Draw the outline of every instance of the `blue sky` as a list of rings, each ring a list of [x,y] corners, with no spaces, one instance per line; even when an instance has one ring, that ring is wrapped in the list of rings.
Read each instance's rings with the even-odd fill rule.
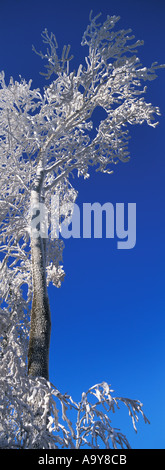
[[[112,423],[125,433],[133,448],[165,448],[164,430],[165,414],[164,399],[165,377],[164,371],[165,353],[164,349],[165,319],[164,315],[165,299],[164,236],[165,232],[164,211],[165,198],[164,193],[165,168],[164,159],[165,152],[164,137],[165,113],[164,70],[159,70],[157,80],[148,83],[148,90],[145,99],[160,108],[162,114],[158,128],[154,129],[146,125],[131,127],[130,131],[131,139],[130,143],[131,159],[127,164],[118,163],[113,175],[93,174],[89,180],[75,179],[73,183],[80,193],[77,202],[81,209],[83,202],[113,202],[137,202],[137,244],[132,250],[116,250],[116,240],[106,239],[66,239],[64,254],[65,281],[60,289],[49,288],[52,317],[52,332],[50,358],[50,379],[61,391],[70,393],[76,401],[80,399],[82,391],[86,391],[89,387],[104,380],[113,385],[116,395],[140,399],[144,404],[144,411],[152,424],[145,425],[141,418],[138,427],[138,435],[135,434],[126,410],[118,410],[116,417],[112,415]],[[165,63],[164,45],[165,39],[165,4],[163,0],[90,0],[81,2],[65,0],[56,1],[52,0],[0,0],[0,69],[5,71],[7,79],[12,75],[17,80],[19,75],[27,79],[33,78],[33,87],[42,87],[46,84],[38,71],[43,71],[43,63],[32,51],[32,43],[38,49],[42,49],[41,32],[45,28],[55,33],[60,48],[70,42],[73,55],[73,68],[83,61],[85,50],[80,44],[82,35],[88,23],[89,12],[92,8],[95,14],[101,11],[105,20],[107,14],[122,16],[118,28],[131,28],[137,39],[144,39],[144,46],[139,48],[138,54],[143,64],[148,66],[155,61]]]

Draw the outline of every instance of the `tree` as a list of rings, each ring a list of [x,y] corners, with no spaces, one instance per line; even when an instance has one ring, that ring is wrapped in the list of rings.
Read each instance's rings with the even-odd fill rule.
[[[128,144],[129,136],[127,125],[140,124],[146,121],[149,125],[155,127],[154,114],[160,115],[159,109],[146,102],[142,96],[146,91],[146,87],[141,89],[141,82],[155,79],[155,70],[160,67],[154,62],[150,68],[142,67],[135,53],[143,41],[133,42],[134,36],[130,35],[131,30],[113,30],[120,17],[108,17],[103,24],[98,23],[99,14],[94,19],[91,12],[90,23],[83,36],[81,46],[88,46],[88,55],[85,59],[85,65],[80,64],[78,71],[70,71],[70,46],[64,46],[61,57],[56,54],[58,46],[54,34],[49,35],[46,29],[42,35],[43,41],[47,46],[46,53],[36,53],[47,61],[45,77],[50,80],[53,74],[57,77],[42,91],[31,88],[32,81],[27,82],[21,78],[19,82],[14,82],[12,77],[6,85],[4,71],[0,75],[0,133],[1,196],[0,200],[1,218],[0,250],[3,255],[1,267],[1,383],[3,399],[1,409],[2,422],[0,430],[1,434],[1,447],[34,448],[55,448],[59,446],[78,448],[88,442],[91,447],[98,447],[101,439],[106,447],[130,446],[125,436],[113,429],[106,414],[101,410],[101,406],[106,407],[109,412],[121,401],[128,407],[134,426],[139,411],[147,422],[142,410],[142,405],[139,401],[120,398],[113,398],[109,386],[105,383],[94,386],[87,393],[83,393],[80,404],[75,403],[70,396],[62,395],[49,381],[49,346],[51,327],[51,316],[47,288],[50,282],[59,287],[64,277],[62,262],[63,241],[57,237],[51,238],[51,219],[52,213],[51,198],[57,195],[62,211],[58,229],[61,230],[61,221],[71,221],[73,203],[77,194],[70,181],[70,174],[75,173],[88,179],[91,166],[104,173],[111,173],[113,165],[120,161],[125,162],[129,160]],[[97,107],[103,108],[106,115],[95,131],[95,137],[91,132],[93,127],[92,114]],[[41,222],[36,223],[43,202],[48,216],[48,233],[43,235],[45,228],[41,229]],[[77,411],[76,431],[74,430],[66,411],[68,406]],[[56,400],[60,400],[62,407],[62,416],[66,426],[59,424],[56,404]],[[89,396],[95,396],[98,401],[94,404],[88,400]],[[57,208],[53,208],[55,218]]]

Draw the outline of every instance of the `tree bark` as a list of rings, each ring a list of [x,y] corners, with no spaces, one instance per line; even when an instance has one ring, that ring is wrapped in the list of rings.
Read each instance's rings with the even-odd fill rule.
[[[29,345],[28,358],[28,375],[34,377],[39,376],[43,377],[47,380],[49,380],[49,351],[51,327],[51,318],[49,302],[47,290],[46,279],[45,252],[45,239],[41,237],[38,229],[38,236],[34,237],[32,233],[31,242],[31,256],[32,268],[33,290],[33,297],[31,315],[31,321]],[[40,184],[32,191],[32,200],[36,207],[40,200]],[[41,172],[40,182],[41,183],[42,172]]]

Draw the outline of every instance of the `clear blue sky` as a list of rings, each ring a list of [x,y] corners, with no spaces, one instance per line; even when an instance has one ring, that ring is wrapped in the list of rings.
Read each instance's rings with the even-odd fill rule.
[[[105,380],[115,389],[116,395],[140,399],[144,404],[144,410],[151,423],[145,425],[141,418],[138,427],[138,435],[135,434],[126,410],[117,412],[116,418],[112,415],[112,423],[125,432],[133,448],[165,448],[165,409],[164,402],[165,374],[164,370],[165,354],[164,342],[165,332],[165,288],[164,208],[165,202],[164,190],[165,172],[164,156],[165,152],[164,137],[165,115],[164,70],[160,70],[155,81],[148,84],[147,101],[159,106],[162,113],[159,126],[155,129],[146,125],[131,127],[132,138],[130,142],[131,160],[126,164],[119,163],[116,167],[113,175],[94,174],[88,181],[75,179],[74,183],[79,192],[77,203],[81,206],[83,202],[125,202],[137,202],[137,244],[133,250],[117,250],[115,241],[107,239],[95,240],[71,239],[66,242],[64,253],[65,280],[60,290],[50,288],[50,298],[52,314],[52,332],[50,362],[50,380],[63,392],[68,391],[76,401],[80,399],[81,393],[96,383]],[[45,27],[56,34],[60,49],[65,44],[71,44],[74,56],[73,68],[83,61],[85,49],[80,46],[82,34],[87,26],[90,9],[96,14],[101,11],[105,20],[106,14],[122,16],[118,27],[127,29],[131,27],[137,39],[144,39],[144,46],[139,48],[138,54],[143,64],[148,66],[155,61],[165,63],[164,45],[165,41],[165,0],[86,0],[82,2],[65,0],[0,0],[0,69],[5,70],[7,79],[11,75],[17,80],[19,75],[27,79],[33,78],[33,87],[42,87],[45,83],[39,73],[43,68],[43,62],[32,51],[32,43],[38,49],[42,49],[41,32]]]

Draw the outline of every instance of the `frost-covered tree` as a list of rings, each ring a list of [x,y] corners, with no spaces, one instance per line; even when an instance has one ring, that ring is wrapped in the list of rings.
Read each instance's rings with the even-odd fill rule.
[[[57,237],[51,238],[50,216],[56,217],[56,207],[52,211],[51,200],[52,196],[57,197],[62,208],[62,219],[69,221],[72,214],[72,207],[77,195],[69,179],[73,172],[85,178],[89,177],[90,167],[94,166],[96,170],[105,173],[112,173],[113,165],[120,161],[125,162],[129,160],[128,143],[129,138],[128,124],[141,124],[145,122],[154,127],[157,123],[154,116],[160,114],[158,108],[145,101],[143,95],[147,90],[141,86],[143,81],[152,80],[156,77],[155,70],[160,67],[154,62],[150,68],[142,67],[136,55],[137,49],[143,41],[135,42],[130,30],[114,30],[119,17],[109,17],[102,23],[97,22],[100,15],[93,18],[91,13],[89,24],[82,38],[82,46],[87,46],[88,50],[84,64],[80,64],[78,70],[70,71],[70,46],[64,46],[61,57],[57,55],[58,46],[54,34],[49,35],[46,29],[42,34],[43,42],[48,46],[45,53],[37,53],[47,62],[45,75],[50,84],[42,91],[32,88],[32,81],[27,82],[21,78],[19,82],[11,78],[7,86],[4,71],[0,75],[0,169],[1,173],[0,220],[0,250],[2,254],[2,260],[0,268],[1,297],[0,324],[1,338],[0,403],[0,446],[6,448],[46,448],[69,447],[78,448],[87,444],[94,448],[104,445],[106,447],[129,447],[129,443],[124,435],[113,428],[107,413],[114,410],[121,400],[128,408],[134,425],[140,411],[147,422],[140,401],[112,397],[110,387],[104,382],[93,387],[83,394],[80,403],[75,403],[70,396],[61,394],[49,381],[49,346],[51,327],[51,317],[47,287],[50,282],[59,287],[64,277],[64,272],[62,264],[63,241]],[[33,223],[43,201],[48,215],[48,233],[43,237],[39,222],[34,229]],[[93,113],[97,106],[105,110],[105,116],[93,134]],[[67,408],[76,413],[75,425],[71,424],[70,413],[67,417]],[[62,412],[62,421],[58,420],[57,402],[61,402]]]

